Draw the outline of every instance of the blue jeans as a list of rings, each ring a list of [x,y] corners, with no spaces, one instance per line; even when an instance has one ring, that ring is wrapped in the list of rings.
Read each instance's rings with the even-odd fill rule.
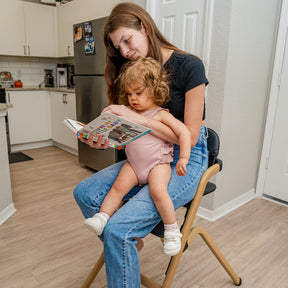
[[[139,257],[137,249],[135,245],[138,241],[134,238],[143,238],[149,234],[161,219],[151,198],[149,192],[149,185],[143,186],[136,186],[124,197],[130,200],[112,215],[104,229],[104,231],[100,238],[103,241],[107,282],[107,287],[112,288],[141,288],[140,277]],[[200,179],[203,173],[207,169],[208,163],[208,158],[206,132],[206,128],[202,126],[200,132],[198,142],[191,150],[191,154],[187,168],[187,176],[177,176],[175,169],[179,156],[179,146],[174,144],[174,159],[171,163],[172,173],[168,188],[168,192],[176,209],[182,206],[193,199]],[[99,211],[102,202],[112,185],[125,161],[122,161],[104,169],[91,176],[78,184],[74,191],[74,197],[82,212],[86,218],[91,217]]]

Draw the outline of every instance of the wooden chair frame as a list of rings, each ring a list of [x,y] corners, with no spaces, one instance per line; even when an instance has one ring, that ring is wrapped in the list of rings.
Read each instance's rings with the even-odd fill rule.
[[[241,278],[237,275],[208,233],[202,226],[193,226],[194,221],[202,198],[210,178],[222,170],[222,161],[216,158],[214,164],[212,165],[205,171],[200,180],[198,186],[195,196],[187,210],[181,230],[182,235],[181,244],[181,249],[179,253],[171,258],[167,269],[165,278],[162,284],[162,286],[141,273],[141,283],[148,288],[169,288],[171,285],[183,252],[187,249],[195,237],[199,234],[215,256],[229,275],[236,286],[240,286],[242,282]],[[104,253],[103,251],[97,262],[83,284],[82,288],[89,288],[92,283],[104,264]]]

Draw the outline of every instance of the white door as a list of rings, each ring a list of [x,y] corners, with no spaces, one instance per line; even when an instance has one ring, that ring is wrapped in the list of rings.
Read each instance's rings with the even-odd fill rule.
[[[206,27],[205,28],[205,23],[207,7],[209,6],[205,0],[164,0],[158,1],[150,1],[151,3],[147,5],[152,7],[155,21],[159,29],[168,40],[176,46],[181,49],[194,54],[201,58],[205,58],[204,52],[204,43]],[[147,6],[148,13],[151,12]]]
[[[278,97],[277,107],[274,125],[272,140],[270,148],[270,152],[268,165],[265,182],[264,190],[264,194],[275,197],[288,203],[288,135],[287,131],[288,117],[287,109],[288,111],[288,30],[287,28],[286,33],[285,50],[282,65],[281,79]]]

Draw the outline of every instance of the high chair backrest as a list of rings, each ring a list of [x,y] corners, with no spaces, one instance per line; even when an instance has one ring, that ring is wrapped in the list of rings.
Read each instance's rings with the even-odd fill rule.
[[[219,153],[220,145],[220,140],[218,135],[213,129],[209,128],[207,128],[208,131],[207,146],[209,154],[208,167],[216,163],[216,160]]]

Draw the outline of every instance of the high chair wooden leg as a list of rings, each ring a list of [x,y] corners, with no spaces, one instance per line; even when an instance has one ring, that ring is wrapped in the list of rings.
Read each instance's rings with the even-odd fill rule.
[[[233,281],[236,286],[240,286],[242,282],[241,278],[235,272],[232,267],[223,255],[220,250],[215,243],[208,233],[203,227],[198,226],[192,228],[189,236],[187,241],[188,245],[190,244],[197,234],[201,234],[200,235],[207,245],[212,252],[226,271],[229,275]]]
[[[89,274],[82,286],[82,288],[89,288],[92,283],[99,272],[103,266],[105,261],[104,258],[104,251],[103,251],[95,265]]]
[[[141,273],[141,282],[145,287],[154,288],[161,288],[162,286],[157,283]]]
[[[180,252],[176,255],[172,257],[171,258],[168,268],[166,272],[166,276],[164,280],[162,285],[160,285],[146,276],[141,273],[141,283],[145,286],[151,288],[168,288],[170,287],[177,269],[179,262],[183,253],[184,247],[186,242],[184,241],[182,241],[182,246]],[[164,242],[164,238],[160,238],[162,242],[163,240]]]
[[[162,286],[160,287],[163,288],[169,288],[171,285],[175,274],[179,263],[182,255],[183,253],[184,246],[182,244],[181,250],[179,253],[171,258],[171,263],[170,261],[169,266],[166,273],[166,277],[165,278]]]

